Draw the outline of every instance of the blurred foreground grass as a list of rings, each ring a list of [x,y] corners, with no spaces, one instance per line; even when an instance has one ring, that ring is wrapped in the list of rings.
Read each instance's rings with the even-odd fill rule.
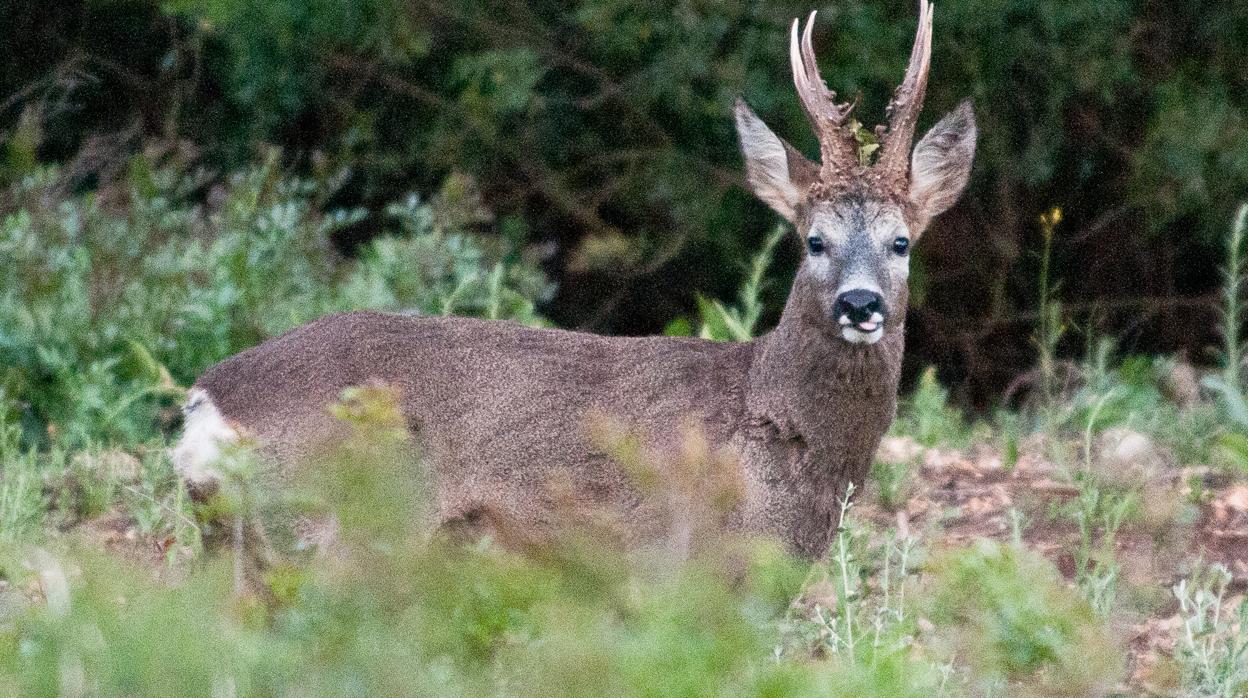
[[[727,538],[691,559],[673,559],[664,547],[627,553],[591,529],[517,553],[485,541],[465,546],[429,537],[422,512],[427,512],[426,480],[404,460],[403,432],[391,428],[394,405],[385,389],[373,387],[348,396],[354,434],[300,499],[339,521],[337,541],[316,554],[291,554],[265,578],[274,601],[266,605],[239,591],[231,549],[214,558],[142,561],[94,550],[87,525],[61,533],[37,527],[7,545],[0,566],[5,580],[0,638],[0,675],[15,695],[485,695],[956,695],[997,685],[1108,687],[1121,675],[1122,660],[1086,601],[1062,582],[1045,560],[1021,548],[987,544],[943,556],[922,581],[916,542],[877,538],[846,510],[834,559],[812,565],[787,558],[767,543]],[[96,481],[78,483],[87,492],[123,481],[116,473],[96,473]],[[176,484],[166,481],[153,492],[155,501],[169,501]],[[970,671],[957,659],[964,650],[984,660]],[[241,479],[222,496],[243,499]],[[168,510],[167,526],[190,513]]]

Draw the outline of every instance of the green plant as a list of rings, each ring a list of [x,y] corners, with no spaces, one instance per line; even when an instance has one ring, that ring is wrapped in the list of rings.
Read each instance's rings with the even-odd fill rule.
[[[1226,242],[1226,262],[1223,268],[1222,349],[1223,371],[1221,377],[1207,376],[1202,384],[1217,393],[1224,412],[1237,430],[1222,435],[1222,451],[1248,469],[1248,439],[1243,435],[1248,429],[1248,400],[1244,395],[1242,326],[1243,320],[1243,289],[1248,257],[1248,203],[1240,205]]]
[[[1248,404],[1243,395],[1244,385],[1242,378],[1243,344],[1241,336],[1244,276],[1248,255],[1244,248],[1248,241],[1248,202],[1240,206],[1229,234],[1226,238],[1227,260],[1223,269],[1222,348],[1223,373],[1220,379],[1206,377],[1204,384],[1221,395],[1228,416],[1242,428],[1248,428]]]
[[[1066,328],[1061,304],[1057,296],[1061,281],[1051,279],[1051,266],[1056,229],[1062,219],[1062,209],[1055,206],[1039,217],[1043,245],[1040,255],[1040,269],[1038,283],[1038,307],[1039,321],[1033,342],[1038,352],[1038,369],[1040,380],[1040,392],[1044,413],[1049,412],[1057,402],[1059,381],[1057,358],[1057,349]]]
[[[699,296],[698,301],[701,323],[698,334],[701,338],[722,341],[747,341],[754,338],[764,307],[761,296],[766,283],[765,274],[773,259],[776,246],[788,234],[787,227],[778,226],[764,241],[763,247],[751,258],[748,275],[738,292],[738,306],[727,306],[717,300]]]
[[[343,449],[327,454],[301,494],[335,515],[341,530],[331,554],[293,560],[272,570],[266,580],[276,605],[261,610],[235,595],[237,567],[230,555],[200,562],[168,582],[158,582],[67,537],[40,548],[22,540],[0,552],[0,571],[10,585],[41,590],[42,603],[14,606],[0,593],[0,682],[23,694],[84,692],[163,696],[211,689],[243,695],[269,694],[470,695],[705,695],[922,696],[945,691],[948,673],[912,656],[907,589],[914,575],[913,541],[888,541],[879,561],[867,563],[854,549],[866,543],[846,517],[837,564],[829,570],[847,605],[827,608],[847,620],[826,625],[841,632],[822,646],[836,649],[835,657],[814,663],[808,654],[775,654],[775,633],[804,568],[769,546],[740,541],[730,546],[736,574],[724,574],[722,554],[701,555],[687,561],[627,556],[590,532],[532,546],[521,556],[486,541],[463,547],[426,535],[423,519],[429,500],[421,470],[414,468],[393,392],[374,384],[349,391],[335,410],[347,433]],[[228,463],[223,506],[231,513],[248,513],[264,496],[239,491],[264,485],[240,463]],[[877,570],[880,580],[871,592],[860,576],[866,568]]]
[[[1226,239],[1227,255],[1226,263],[1222,270],[1223,286],[1223,381],[1227,386],[1242,386],[1242,353],[1243,343],[1241,332],[1243,321],[1242,307],[1243,301],[1243,283],[1248,254],[1244,247],[1248,242],[1248,203],[1239,206],[1230,234]]]
[[[273,153],[262,164],[229,177],[215,209],[206,210],[186,194],[201,182],[193,175],[138,158],[132,163],[124,211],[103,205],[97,195],[64,196],[56,170],[35,170],[7,192],[0,222],[0,384],[18,410],[24,443],[42,447],[141,442],[167,427],[184,387],[213,362],[327,312],[364,308],[435,314],[450,312],[541,323],[535,307],[552,289],[527,253],[506,242],[474,236],[450,224],[472,218],[458,210],[466,207],[479,216],[480,200],[440,196],[439,212],[412,196],[387,208],[392,234],[375,237],[354,261],[341,258],[330,245],[331,234],[362,221],[360,210],[319,210],[341,180],[332,176],[307,181],[282,175]]]
[[[949,404],[948,391],[939,382],[935,367],[928,367],[923,371],[913,392],[900,406],[899,415],[892,428],[893,434],[909,436],[925,446],[963,447],[970,441],[970,432],[961,411]]]
[[[882,506],[889,510],[897,510],[905,504],[912,486],[912,462],[904,459],[883,459],[877,455],[871,464],[870,477],[875,489],[875,494]]]
[[[1112,391],[1100,397],[1091,408],[1086,418],[1082,444],[1082,467],[1072,475],[1078,494],[1063,507],[1063,512],[1077,524],[1080,538],[1079,546],[1075,552],[1075,582],[1096,613],[1102,617],[1109,617],[1116,599],[1120,570],[1116,558],[1117,535],[1127,518],[1135,513],[1139,506],[1138,488],[1142,483],[1133,484],[1125,490],[1107,486],[1094,468],[1093,447],[1101,410],[1115,397]]]
[[[899,538],[891,532],[875,543],[870,530],[852,516],[852,488],[840,502],[838,531],[825,561],[812,566],[804,584],[803,599],[793,604],[780,627],[782,640],[775,650],[777,657],[803,656],[808,653],[826,654],[836,660],[839,674],[859,673],[860,690],[881,695],[950,695],[955,687],[948,685],[954,667],[924,656],[917,640],[917,617],[913,607],[913,590],[923,557],[915,538]],[[857,691],[849,690],[844,695],[860,695]]]
[[[1241,599],[1236,607],[1230,607],[1227,587],[1233,576],[1222,565],[1211,565],[1198,570],[1192,575],[1179,581],[1172,590],[1179,604],[1179,616],[1183,622],[1176,641],[1175,657],[1180,665],[1184,695],[1214,698],[1230,698],[1248,693],[1248,599]]]
[[[1079,547],[1075,550],[1076,584],[1096,613],[1102,617],[1109,617],[1116,601],[1120,570],[1115,551],[1118,533],[1125,522],[1139,507],[1138,497],[1134,492],[1120,493],[1096,485],[1093,477],[1082,472],[1076,478],[1077,494],[1070,507],[1069,515],[1076,521],[1080,538]]]
[[[1121,668],[1121,660],[1091,607],[1078,595],[1067,589],[1052,564],[1025,549],[981,539],[968,548],[947,553],[933,561],[934,584],[929,617],[939,626],[946,626],[957,646],[963,648],[968,660],[986,679],[995,676],[1008,681],[1037,681],[1041,687],[1078,695],[1094,693],[1112,685]]]

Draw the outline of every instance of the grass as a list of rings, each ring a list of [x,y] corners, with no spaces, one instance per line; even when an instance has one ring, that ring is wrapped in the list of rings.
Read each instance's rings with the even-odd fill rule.
[[[990,684],[1017,681],[1023,677],[1035,677],[1041,694],[1057,690],[1074,695],[1094,695],[1113,685],[1122,673],[1122,654],[1110,641],[1106,630],[1087,602],[1067,588],[1050,564],[1027,550],[991,541],[981,541],[968,550],[955,552],[934,561],[936,583],[929,612],[936,623],[950,627],[954,643]]]
[[[1097,693],[1121,673],[1121,650],[1112,643],[1101,611],[1081,580],[1068,587],[1051,563],[1018,545],[985,542],[928,553],[940,541],[878,528],[855,515],[855,500],[842,501],[838,531],[827,559],[811,565],[790,559],[763,543],[723,539],[716,549],[674,559],[665,545],[654,555],[626,556],[592,531],[523,557],[487,542],[465,548],[430,543],[421,528],[428,502],[419,473],[400,463],[397,447],[404,438],[388,391],[378,386],[349,391],[335,413],[356,434],[295,499],[308,511],[333,512],[341,524],[341,544],[328,556],[291,555],[268,578],[269,606],[239,596],[232,548],[215,557],[197,552],[197,527],[158,443],[145,446],[131,459],[105,448],[58,454],[7,446],[3,485],[25,516],[0,564],[8,590],[22,590],[0,626],[0,677],[23,694],[74,692],[140,695],[218,690],[240,694],[477,694],[540,695],[771,693],[779,695],[971,695],[1050,691],[1057,685]],[[121,513],[146,540],[167,540],[175,554],[134,567],[123,552],[99,554],[90,523],[101,513]],[[278,511],[241,453],[219,512]],[[1216,649],[1203,639],[1184,662],[1217,664]],[[745,555],[744,575],[723,574],[728,558]],[[1205,601],[1205,624],[1227,633],[1226,620],[1211,614]],[[1104,515],[1101,503],[1079,501],[1090,519]],[[1193,668],[1188,684],[1208,681]]]

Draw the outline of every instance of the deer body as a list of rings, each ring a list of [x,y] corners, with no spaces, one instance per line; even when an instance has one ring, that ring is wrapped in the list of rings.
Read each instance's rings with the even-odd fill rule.
[[[405,421],[434,466],[440,519],[449,523],[482,509],[537,526],[555,525],[552,483],[566,479],[579,505],[622,512],[626,531],[638,540],[664,533],[660,513],[647,506],[627,475],[588,438],[586,415],[620,416],[657,447],[674,447],[692,422],[712,443],[727,444],[738,454],[746,487],[744,507],[734,519],[737,528],[777,535],[793,550],[816,555],[825,545],[836,498],[849,481],[861,482],[880,437],[891,421],[901,341],[868,348],[837,347],[839,340],[791,331],[786,324],[754,342],[739,344],[659,337],[617,338],[460,318],[427,318],[360,312],[326,317],[241,354],[211,369],[195,384],[205,397],[197,411],[211,404],[231,427],[254,438],[274,462],[297,462],[334,438],[335,424],[326,409],[345,388],[377,379],[398,388]],[[794,391],[785,381],[807,381],[812,372],[826,375],[815,390]],[[867,395],[855,388],[861,378],[884,381]]]
[[[910,69],[889,110],[890,125],[876,166],[861,165],[845,125],[849,106],[836,104],[814,68],[809,26],[800,40],[796,21],[792,33],[793,68],[798,91],[820,138],[823,164],[815,165],[775,135],[739,100],[735,112],[751,187],[760,198],[794,224],[808,249],[776,329],[752,342],[733,344],[667,337],[616,338],[460,318],[422,318],[367,312],[328,316],[238,355],[209,370],[193,388],[185,437],[174,453],[175,463],[194,492],[213,480],[214,443],[250,435],[279,466],[299,462],[335,433],[327,408],[348,387],[378,380],[397,387],[406,424],[433,467],[440,520],[449,525],[485,510],[540,527],[555,524],[555,484],[580,507],[618,511],[627,539],[642,540],[664,534],[662,515],[586,432],[587,417],[598,414],[617,419],[657,449],[676,449],[688,426],[699,428],[711,444],[731,450],[744,491],[741,503],[728,519],[728,527],[778,538],[794,553],[815,557],[824,551],[837,525],[838,503],[850,482],[862,484],[877,445],[893,419],[903,346],[908,246],[934,216],[955,202],[968,177],[976,129],[967,103],[933,127],[910,156],[910,143],[926,78],[931,26],[930,4],[923,3]]]

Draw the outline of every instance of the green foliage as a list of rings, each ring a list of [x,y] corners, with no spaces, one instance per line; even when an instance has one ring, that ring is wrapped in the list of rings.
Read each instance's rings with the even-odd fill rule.
[[[114,182],[118,165],[146,144],[189,143],[204,164],[227,174],[246,166],[267,143],[282,147],[291,166],[305,176],[346,167],[348,184],[339,199],[379,213],[410,190],[429,195],[453,171],[483,182],[499,229],[518,223],[526,240],[558,245],[551,270],[566,291],[556,311],[570,325],[641,333],[697,312],[698,295],[725,300],[736,290],[736,266],[775,217],[743,191],[730,111],[733,96],[744,95],[777,131],[807,154],[817,151],[787,74],[786,24],[811,9],[803,3],[704,3],[672,9],[670,3],[611,0],[504,5],[416,0],[166,0],[160,3],[72,0],[63,13],[45,13],[37,0],[13,0],[0,9],[7,70],[0,78],[0,182],[12,183],[43,161],[67,165],[74,189]],[[989,342],[1025,339],[1026,325],[1013,321],[1035,303],[1028,250],[1047,249],[1054,268],[1068,267],[1066,290],[1080,302],[1111,295],[1129,301],[1133,294],[1101,283],[1100,268],[1125,269],[1121,279],[1142,276],[1195,296],[1209,289],[1208,280],[1179,278],[1166,259],[1197,267],[1214,259],[1211,245],[1248,183],[1248,97],[1239,89],[1248,12],[1237,2],[1144,6],[1128,0],[1078,0],[1049,5],[1020,0],[946,0],[934,21],[933,70],[922,129],[966,96],[974,98],[981,133],[972,186],[959,214],[937,220],[931,236],[941,273],[915,265],[912,303],[924,307],[924,328],[944,351],[990,351]],[[850,0],[823,8],[815,38],[825,76],[840,95],[861,100],[859,140],[864,152],[904,66],[914,24],[914,6]],[[1042,202],[1063,201],[1067,223],[1057,235],[1038,240],[1032,225]],[[1009,379],[1012,352],[995,352],[989,389]],[[1116,302],[1111,322],[1140,329],[1138,306]],[[989,320],[994,331],[953,338],[967,320]],[[1143,340],[1176,341],[1146,322]],[[1104,243],[1066,247],[1066,238]]]
[[[1052,564],[1023,549],[982,539],[969,548],[947,554],[933,561],[936,580],[931,610],[933,623],[956,623],[962,633],[956,641],[966,649],[972,664],[991,671],[1001,671],[1008,680],[1037,679],[1052,689],[1071,694],[1088,695],[1111,685],[1121,670],[1121,660],[1107,638],[1090,605],[1066,587]]]
[[[1048,416],[1050,429],[1099,434],[1116,426],[1147,433],[1172,454],[1179,464],[1210,463],[1213,448],[1224,429],[1217,410],[1211,404],[1177,405],[1163,389],[1167,373],[1173,369],[1173,362],[1162,357],[1130,356],[1115,360],[1113,341],[1102,340],[1086,362],[1079,367],[1083,385],[1066,400],[1050,406]]]
[[[939,383],[935,367],[928,367],[920,375],[918,383],[913,392],[900,406],[898,417],[892,428],[892,433],[911,437],[924,446],[931,447],[936,446],[957,447],[966,446],[970,439],[970,432],[962,412],[949,404],[948,390]]]
[[[810,566],[791,559],[769,545],[725,537],[690,560],[625,553],[592,529],[511,552],[486,540],[465,548],[426,534],[432,496],[427,475],[414,457],[392,390],[380,384],[349,389],[333,411],[348,430],[342,447],[325,456],[292,495],[308,512],[335,515],[339,533],[324,555],[289,557],[266,575],[267,610],[238,595],[239,548],[230,548],[163,581],[97,551],[76,535],[44,538],[37,522],[73,502],[26,498],[35,522],[5,529],[7,553],[0,555],[0,681],[21,693],[182,694],[223,686],[238,695],[633,695],[938,696],[974,694],[1003,680],[1043,694],[1057,686],[1084,693],[1110,683],[1118,665],[1091,610],[1061,584],[1051,564],[1018,550],[987,544],[942,555],[929,565],[914,539],[877,534],[855,519],[847,497],[829,557]],[[144,508],[160,503],[162,535],[178,536],[182,510],[161,448],[140,463],[107,451],[79,452],[54,469],[47,454],[19,450],[11,428],[0,484],[27,458],[61,481],[56,490],[73,489],[62,478],[88,480],[139,519]],[[276,499],[242,450],[218,465],[227,475],[217,513],[252,516]],[[38,589],[35,604],[5,589]]]
[[[787,84],[774,78],[785,66],[784,22],[804,9],[791,3],[777,7],[720,3],[672,14],[667,4],[593,0],[569,6],[485,8],[468,3],[410,5],[392,0],[249,3],[236,0],[174,0],[164,6],[177,15],[198,21],[201,41],[222,46],[211,67],[231,86],[232,123],[254,140],[304,112],[329,111],[347,124],[356,147],[378,148],[395,140],[395,130],[422,120],[431,131],[406,144],[416,162],[469,164],[479,176],[508,167],[497,154],[531,153],[527,159],[547,176],[563,161],[587,166],[602,145],[659,148],[630,161],[635,169],[622,178],[618,203],[641,204],[646,198],[639,183],[646,180],[682,223],[693,223],[721,193],[696,189],[731,144],[717,143],[712,160],[705,155],[707,142],[727,132],[726,124],[706,124],[727,114],[728,96],[742,93],[788,125],[801,124]],[[1248,179],[1244,157],[1242,96],[1224,88],[1244,67],[1233,48],[1242,37],[1243,11],[1230,5],[1141,16],[1129,2],[1080,2],[1045,8],[1022,2],[998,2],[989,13],[975,2],[957,0],[942,5],[933,47],[941,79],[932,83],[930,101],[945,107],[970,94],[981,112],[983,169],[1010,182],[1038,187],[1056,180],[1064,169],[1080,173],[1075,186],[1097,185],[1088,168],[1105,157],[1094,142],[1077,141],[1065,118],[1073,107],[1089,111],[1112,142],[1126,142],[1120,133],[1142,133],[1145,143],[1127,164],[1131,183],[1158,226],[1221,203]],[[887,11],[867,3],[847,3],[827,12],[823,32],[838,40],[821,42],[824,65],[843,94],[864,93],[879,105],[904,67],[913,18],[909,7]],[[368,76],[389,70],[412,81],[410,88],[392,87],[388,97],[415,98],[418,111],[404,117],[400,108],[335,88],[335,70]],[[1145,59],[1137,49],[1138,32],[1178,30],[1200,37],[1191,60],[1163,42]],[[566,179],[558,187],[576,197],[593,192],[601,182]],[[1101,118],[1125,106],[1143,115],[1120,124]],[[457,131],[466,120],[483,142],[472,143]],[[1144,104],[1137,103],[1153,84],[1161,86]],[[1155,196],[1155,182],[1165,182],[1165,196]],[[1084,146],[1072,164],[1068,148]],[[1154,75],[1170,59],[1176,69]],[[569,148],[539,147],[552,142],[569,143]],[[694,177],[680,162],[696,162]]]
[[[1245,266],[1248,262],[1248,216],[1248,202],[1240,206],[1226,240],[1227,258],[1223,271],[1223,361],[1224,367],[1223,382],[1228,386],[1242,386],[1243,341],[1241,335],[1243,320],[1244,286],[1246,271]]]
[[[1077,524],[1080,542],[1075,552],[1076,584],[1099,616],[1108,618],[1116,600],[1120,568],[1114,556],[1118,533],[1127,519],[1137,512],[1139,506],[1138,495],[1133,491],[1122,492],[1100,485],[1090,473],[1083,471],[1075,477],[1079,493],[1069,504],[1066,512]]]
[[[891,535],[876,549],[871,548],[867,531],[858,529],[848,517],[853,489],[851,485],[842,501],[837,535],[832,547],[829,580],[837,601],[833,616],[826,618],[826,642],[833,653],[846,655],[873,664],[892,653],[901,653],[908,650],[914,633],[912,611],[907,605],[906,597],[916,551],[914,539],[897,540]],[[878,589],[871,589],[867,579],[869,570],[878,573]]]
[[[1243,363],[1244,341],[1241,336],[1243,319],[1245,263],[1248,256],[1244,248],[1248,241],[1248,204],[1242,204],[1226,239],[1227,258],[1223,271],[1223,305],[1222,309],[1223,325],[1222,330],[1223,345],[1222,349],[1223,373],[1221,377],[1206,377],[1205,385],[1219,394],[1228,417],[1241,428],[1248,429],[1248,404],[1244,396]]]
[[[411,453],[392,392],[380,385],[349,390],[335,412],[350,432],[342,448],[321,463],[308,491],[334,514],[342,530],[329,553],[277,568],[269,576],[270,590],[279,601],[267,617],[235,595],[232,552],[193,569],[174,583],[157,583],[72,540],[36,548],[23,537],[0,567],[10,586],[41,590],[40,604],[7,604],[0,632],[0,681],[23,694],[72,693],[170,695],[222,690],[241,695],[704,695],[929,696],[941,679],[931,667],[908,656],[905,587],[912,576],[910,543],[890,543],[883,560],[883,600],[867,593],[856,557],[866,538],[846,539],[835,572],[846,605],[833,611],[851,619],[854,607],[878,610],[834,626],[845,630],[837,657],[812,663],[806,655],[776,656],[776,630],[805,568],[767,546],[733,545],[737,573],[727,574],[720,551],[687,562],[630,558],[601,539],[573,537],[517,555],[486,542],[465,548],[427,537],[421,511],[431,500],[421,470],[410,466]]]
[[[143,158],[133,162],[126,204],[121,208],[95,194],[63,198],[56,170],[35,171],[10,191],[0,225],[0,385],[19,410],[27,444],[81,446],[93,441],[136,442],[151,437],[187,384],[210,364],[327,312],[366,308],[433,314],[455,313],[540,323],[534,304],[548,297],[551,287],[521,249],[446,226],[458,216],[442,196],[442,217],[414,197],[388,207],[387,234],[373,239],[354,262],[340,258],[328,241],[334,231],[362,222],[360,210],[320,211],[336,180],[310,181],[281,176],[272,157],[261,166],[233,175],[210,210],[185,199],[198,180],[173,168],[155,168]]]
[[[23,536],[38,528],[42,524],[45,511],[42,499],[42,479],[38,459],[32,454],[24,454],[19,456],[9,455],[5,457],[3,474],[0,478],[0,539],[11,539]]]
[[[773,260],[776,246],[789,232],[783,227],[778,227],[766,240],[762,248],[751,260],[748,276],[738,292],[738,306],[727,306],[719,301],[699,296],[698,303],[701,320],[700,337],[720,341],[748,341],[756,336],[758,324],[764,309],[762,294],[766,280],[766,273]]]
[[[911,489],[911,479],[913,464],[910,460],[898,459],[882,459],[878,455],[871,464],[870,475],[871,481],[875,488],[875,494],[882,506],[889,510],[896,510],[904,506]]]
[[[1248,690],[1248,599],[1241,598],[1237,605],[1232,603],[1227,588],[1233,576],[1220,564],[1200,569],[1174,586],[1173,593],[1179,604],[1179,613],[1183,626],[1178,636],[1175,654],[1180,666],[1185,695],[1214,698],[1227,698],[1244,695]]]
[[[1248,253],[1244,250],[1248,242],[1248,204],[1241,204],[1226,239],[1226,262],[1223,268],[1222,349],[1223,370],[1221,376],[1207,376],[1202,383],[1220,397],[1220,407],[1234,429],[1223,434],[1220,445],[1222,454],[1241,470],[1248,470],[1248,401],[1243,373],[1244,341],[1241,334],[1244,314],[1244,285]]]

